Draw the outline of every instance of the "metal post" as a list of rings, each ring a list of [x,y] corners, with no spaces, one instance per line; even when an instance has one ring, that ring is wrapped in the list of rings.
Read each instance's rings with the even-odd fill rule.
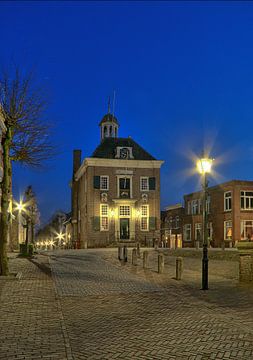
[[[203,185],[202,183],[203,191],[203,227],[202,231],[203,237],[203,249],[202,268],[202,290],[208,290],[208,255],[207,236],[207,226],[206,201],[206,195],[208,183],[207,182],[206,175],[204,172],[203,177]]]

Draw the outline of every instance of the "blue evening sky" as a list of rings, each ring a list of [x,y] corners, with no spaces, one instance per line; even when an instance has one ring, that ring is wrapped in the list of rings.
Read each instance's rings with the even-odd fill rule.
[[[0,4],[0,22],[1,64],[7,64],[13,61],[26,67],[36,66],[38,79],[48,87],[51,98],[47,116],[56,124],[53,140],[61,151],[44,171],[34,171],[14,166],[14,194],[18,197],[29,183],[33,186],[38,198],[43,220],[48,219],[56,209],[70,210],[70,189],[68,184],[72,174],[72,150],[81,148],[85,157],[91,154],[100,141],[98,123],[106,112],[108,95],[116,91],[116,104],[115,113],[120,123],[120,137],[131,136],[158,159],[165,161],[161,171],[161,207],[182,201],[183,195],[199,189],[198,175],[188,176],[193,165],[191,154],[200,154],[203,146],[212,145],[212,155],[216,160],[215,170],[220,175],[210,183],[236,179],[253,180],[253,4],[249,2],[144,2],[66,2],[60,1],[52,2],[2,2]]]

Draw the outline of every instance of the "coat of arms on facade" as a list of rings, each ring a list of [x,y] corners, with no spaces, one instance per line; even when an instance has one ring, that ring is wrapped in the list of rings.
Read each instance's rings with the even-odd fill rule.
[[[142,194],[141,196],[142,198],[142,200],[145,204],[148,200],[148,194]]]
[[[101,193],[101,202],[107,202],[108,201],[108,197],[107,193]]]

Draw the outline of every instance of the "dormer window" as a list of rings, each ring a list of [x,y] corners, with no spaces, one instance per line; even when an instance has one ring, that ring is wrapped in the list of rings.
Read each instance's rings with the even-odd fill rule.
[[[132,147],[119,147],[119,145],[116,149],[116,153],[115,158],[124,159],[134,159],[132,151]]]

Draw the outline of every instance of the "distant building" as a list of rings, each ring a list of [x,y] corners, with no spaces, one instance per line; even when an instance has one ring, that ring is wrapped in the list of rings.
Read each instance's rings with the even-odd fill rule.
[[[182,247],[182,235],[183,231],[184,211],[184,207],[180,204],[175,204],[165,208],[165,211],[162,211],[161,224],[161,233],[162,237],[163,245],[170,248],[177,248]]]
[[[125,138],[118,138],[119,122],[109,111],[102,119],[99,125],[101,142],[90,157],[85,158],[81,163],[81,150],[74,150],[73,161],[72,195],[72,237],[77,246],[82,248],[104,246],[117,242],[139,242],[144,243],[148,239],[160,236],[160,168],[163,162],[157,160],[139,145],[131,137]]]
[[[211,245],[215,247],[221,247],[223,242],[227,246],[233,246],[239,241],[247,239],[253,241],[253,181],[232,180],[222,184],[208,188],[208,195],[206,205],[208,224],[208,238]],[[185,213],[183,223],[183,247],[194,247],[197,240],[202,245],[202,192],[196,192],[184,196],[185,206]]]

